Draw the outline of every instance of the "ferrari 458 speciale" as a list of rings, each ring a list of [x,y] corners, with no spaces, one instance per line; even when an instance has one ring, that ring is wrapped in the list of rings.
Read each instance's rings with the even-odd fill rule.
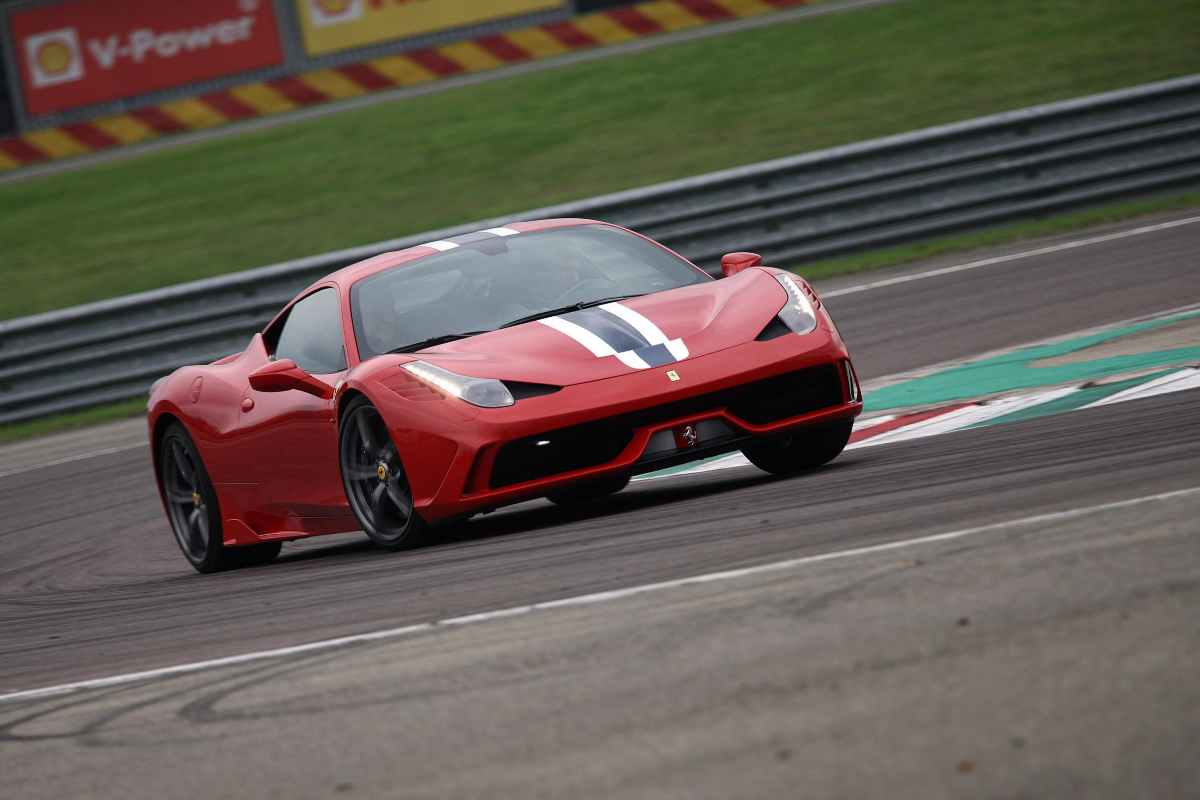
[[[590,220],[556,219],[511,224],[380,255],[342,269],[303,290],[240,352],[207,365],[182,367],[153,386],[149,402],[150,441],[160,496],[176,539],[190,565],[202,572],[271,560],[285,540],[359,529],[385,549],[408,547],[445,523],[534,497],[575,504],[619,492],[634,475],[738,449],[768,473],[787,474],[821,465],[841,453],[862,406],[859,385],[844,342],[811,285],[792,273],[768,267],[752,252],[725,255],[719,280],[667,248],[622,227]]]

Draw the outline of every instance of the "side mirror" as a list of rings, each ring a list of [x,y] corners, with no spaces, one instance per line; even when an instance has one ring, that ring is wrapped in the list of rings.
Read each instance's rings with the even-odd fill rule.
[[[750,252],[732,252],[724,255],[721,260],[721,269],[724,277],[730,277],[751,267],[762,265],[762,257],[758,254]]]
[[[331,399],[335,393],[333,388],[298,367],[292,359],[284,358],[264,365],[249,375],[250,386],[260,392],[281,392],[291,390],[297,390],[324,399]]]

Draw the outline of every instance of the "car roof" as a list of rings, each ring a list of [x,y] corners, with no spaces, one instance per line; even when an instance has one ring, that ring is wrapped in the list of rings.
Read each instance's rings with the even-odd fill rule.
[[[326,276],[311,284],[296,295],[263,328],[264,333],[277,324],[299,300],[320,288],[338,286],[345,294],[351,286],[364,278],[382,271],[417,261],[444,251],[446,243],[456,244],[461,240],[468,242],[477,240],[480,236],[511,235],[497,232],[509,230],[521,233],[563,227],[586,225],[602,225],[610,227],[620,227],[606,222],[584,218],[550,218],[509,223],[501,227],[483,229],[395,251],[386,252],[349,265]]]
[[[506,225],[471,232],[395,251],[386,252],[347,266],[323,278],[305,290],[302,295],[319,285],[336,284],[345,289],[370,275],[419,260],[437,254],[460,244],[466,244],[491,236],[501,236],[560,227],[565,227],[589,224],[612,225],[601,221],[582,218],[555,218],[510,223]]]

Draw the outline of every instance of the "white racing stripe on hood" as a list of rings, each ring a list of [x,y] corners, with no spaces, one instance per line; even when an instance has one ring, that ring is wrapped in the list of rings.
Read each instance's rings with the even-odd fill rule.
[[[615,353],[616,357],[627,366],[634,369],[648,369],[650,366],[643,358],[633,351],[621,351]]]
[[[674,358],[678,361],[684,360],[689,356],[689,352],[682,339],[674,339],[666,342],[665,346]]]
[[[650,365],[633,351],[618,352],[602,339],[590,331],[574,323],[560,317],[554,316],[537,321],[569,337],[599,358],[610,356],[614,356],[627,366],[634,369],[648,369]]]
[[[552,316],[537,321],[569,337],[586,348],[597,357],[613,356],[617,353],[607,342],[581,326],[556,316]]]
[[[664,345],[674,358],[678,361],[688,357],[689,351],[681,339],[668,339],[664,332],[651,320],[635,310],[619,303],[613,302],[601,305],[600,308],[620,318],[636,329],[647,341],[651,345]]]

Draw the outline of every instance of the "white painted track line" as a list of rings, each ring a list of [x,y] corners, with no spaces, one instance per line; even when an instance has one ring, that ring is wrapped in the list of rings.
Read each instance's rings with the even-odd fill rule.
[[[841,296],[942,276],[1054,253],[1156,232],[1200,222],[1200,216],[1174,220],[1096,236],[1073,240],[1043,247],[910,274],[865,283],[819,293],[822,298]]]
[[[399,638],[444,627],[481,623],[530,614],[539,611],[599,604],[637,595],[689,586],[706,584],[794,569],[812,564],[955,540],[1018,527],[1061,522],[1094,514],[1200,494],[1200,486],[1084,507],[1035,515],[1017,519],[873,545],[779,561],[751,567],[709,573],[538,603],[483,612],[286,647],[22,691],[0,695],[0,703],[46,698],[83,690],[113,687],[148,680],[203,671],[228,666],[341,648],[361,643]]]
[[[146,442],[132,445],[127,445],[96,450],[74,456],[66,457],[0,472],[0,478],[3,478],[48,467],[71,463],[112,454],[147,448]]]

